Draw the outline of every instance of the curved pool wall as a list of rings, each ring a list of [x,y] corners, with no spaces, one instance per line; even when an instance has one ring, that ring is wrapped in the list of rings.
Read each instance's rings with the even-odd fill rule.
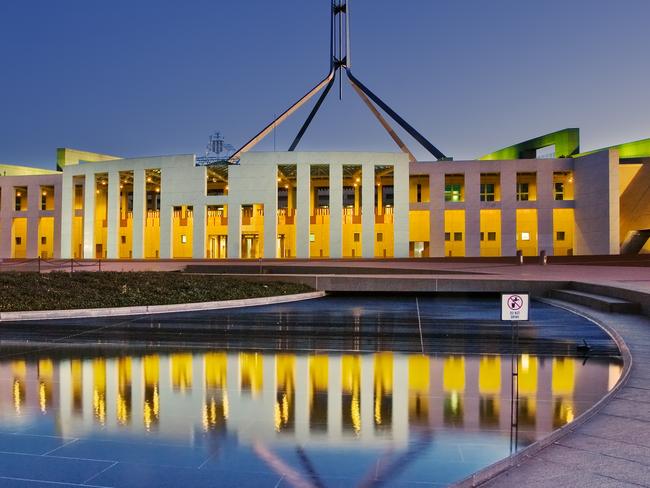
[[[282,479],[309,486],[363,486],[426,483],[443,485],[457,481],[540,439],[585,412],[614,386],[623,367],[616,346],[605,332],[585,318],[537,301],[532,304],[531,323],[521,328],[516,360],[520,372],[519,421],[514,437],[510,427],[511,329],[498,320],[499,300],[494,297],[416,297],[371,297],[331,297],[307,302],[204,313],[122,319],[74,320],[41,323],[4,324],[0,360],[0,441],[7,443],[7,455],[29,475],[48,481],[81,482],[75,477],[81,470],[98,485],[141,486],[171,483],[210,486],[216,478],[227,485],[275,486]],[[580,356],[575,347],[585,339],[593,348],[588,358]],[[54,466],[41,474],[36,464],[45,462]]]

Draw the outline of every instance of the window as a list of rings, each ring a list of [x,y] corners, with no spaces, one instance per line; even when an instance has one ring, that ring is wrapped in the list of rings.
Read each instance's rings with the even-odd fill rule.
[[[185,235],[181,235],[180,238],[182,244],[186,244],[187,242],[187,236]]]
[[[316,197],[316,206],[322,208],[329,208],[329,187],[318,187],[315,189]]]
[[[462,232],[454,232],[454,241],[462,241]]]
[[[480,241],[484,241],[484,232],[480,232]]]
[[[517,201],[528,201],[529,199],[529,184],[527,183],[517,183],[517,198],[516,196]]]
[[[554,199],[557,200],[564,200],[564,183],[562,182],[555,182],[554,185]]]
[[[22,238],[20,237],[15,237],[15,244],[17,245],[21,245],[22,241]]]
[[[41,244],[43,245],[47,244],[47,238],[46,236],[42,236],[41,239]]]
[[[496,232],[488,232],[487,238],[488,236],[488,241],[496,241]]]
[[[451,234],[449,232],[445,232],[444,237],[445,241],[449,242],[451,239]]]
[[[126,244],[126,237],[127,236],[123,235],[121,237],[121,242],[122,244]]]
[[[45,192],[41,197],[41,210],[47,210],[47,195]]]
[[[284,209],[288,208],[288,194],[289,190],[284,188],[279,188],[278,191],[278,208],[280,209]]]
[[[15,211],[20,211],[22,206],[22,198],[20,194],[16,194],[15,203]]]
[[[311,233],[310,236],[309,240],[310,242],[314,242],[316,241],[315,234]]]
[[[461,201],[461,184],[445,184],[445,201],[457,202]]]
[[[360,234],[358,233],[354,233],[354,234],[353,238],[354,242],[360,242]]]
[[[383,242],[383,233],[377,233],[377,242]]]
[[[420,203],[422,200],[422,185],[418,183],[417,185],[416,192],[416,202]]]
[[[495,201],[495,185],[492,183],[484,183],[480,185],[480,201]]]
[[[521,240],[524,241],[529,241],[530,239],[530,234],[527,232],[522,232],[521,235]]]
[[[565,239],[565,232],[563,231],[560,231],[556,232],[556,240],[559,241],[564,241]]]

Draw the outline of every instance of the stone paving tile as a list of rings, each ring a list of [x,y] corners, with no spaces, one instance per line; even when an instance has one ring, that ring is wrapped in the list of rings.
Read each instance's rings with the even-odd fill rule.
[[[56,483],[14,478],[0,477],[0,485],[4,488],[78,488],[81,486],[92,488],[99,485],[85,484],[83,485],[66,483],[56,482]]]
[[[625,482],[638,484],[644,486],[650,486],[650,466],[646,464],[583,450],[576,449],[556,444],[552,449],[545,449],[539,455],[542,459],[562,465],[596,474],[613,478]]]
[[[604,414],[600,414],[584,425],[580,428],[579,432],[628,443],[635,444],[641,446],[650,447],[650,425],[646,422]]]
[[[638,462],[646,465],[650,465],[650,447],[646,447],[593,436],[576,433],[560,440],[557,444],[563,446],[619,458]]]
[[[626,386],[619,391],[616,395],[616,398],[621,398],[637,402],[642,403],[650,404],[650,390],[642,389]]]
[[[602,412],[611,415],[630,418],[647,422],[650,422],[650,407],[650,403],[643,403],[624,398],[619,398],[617,397],[611,401],[603,408]],[[650,423],[649,423],[647,428],[650,428]]]
[[[547,487],[586,488],[625,488],[638,487],[639,485],[626,482],[609,477],[574,469],[569,469],[565,466],[536,457],[521,465],[491,480],[486,486],[505,488],[543,488]]]

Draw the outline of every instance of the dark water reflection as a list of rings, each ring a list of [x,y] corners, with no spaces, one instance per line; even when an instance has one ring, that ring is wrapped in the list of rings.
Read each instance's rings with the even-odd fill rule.
[[[118,462],[97,479],[98,484],[117,486],[152,482],[164,472],[165,480],[191,481],[190,486],[214,483],[214,476],[203,478],[205,472],[228,474],[231,480],[254,480],[256,486],[273,486],[282,479],[282,486],[371,486],[380,484],[425,482],[447,484],[510,454],[510,408],[511,362],[509,356],[416,354],[389,352],[365,353],[274,353],[219,350],[121,355],[66,354],[60,350],[19,354],[0,362],[0,425],[2,432],[43,436],[54,436],[75,442],[64,442],[50,455]],[[622,368],[617,358],[546,357],[526,354],[518,356],[520,402],[518,446],[525,446],[574,419],[601,398],[617,382]],[[120,478],[121,463],[133,463],[124,473]]]

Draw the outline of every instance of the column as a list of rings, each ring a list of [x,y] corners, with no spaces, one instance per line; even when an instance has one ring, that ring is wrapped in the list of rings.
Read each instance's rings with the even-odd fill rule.
[[[465,173],[464,181],[465,205],[465,257],[476,257],[480,256],[480,170],[470,170]]]
[[[54,258],[63,258],[62,253],[62,212],[63,202],[62,183],[54,183],[54,223],[53,236],[54,240],[53,247]],[[70,253],[71,246],[70,242],[72,210],[70,204],[67,210],[68,214],[68,231],[66,232],[67,236],[68,245],[66,248]],[[68,205],[73,201],[68,191]],[[65,175],[62,179],[65,180]]]
[[[310,164],[297,164],[297,191],[296,214],[296,254],[297,258],[309,258],[310,254],[310,225],[311,217],[310,194]]]
[[[409,257],[409,162],[405,161],[394,165],[394,257],[399,258],[404,258]]]
[[[193,207],[193,226],[192,259],[205,259],[206,255],[206,206],[203,204],[195,204]]]
[[[362,258],[373,258],[375,253],[375,215],[374,202],[375,180],[375,166],[371,163],[364,163],[362,166],[362,175],[361,182],[362,190],[361,203],[362,225]]]
[[[12,224],[14,209],[14,190],[13,185],[5,185],[1,187],[0,196],[1,199],[0,206],[0,258],[11,258]]]
[[[227,257],[230,259],[237,259],[241,257],[241,203],[238,201],[233,201],[229,200],[228,207],[228,227],[227,250]]]
[[[113,170],[108,173],[107,213],[107,259],[119,259],[118,237],[120,225],[120,176],[118,171]]]
[[[83,227],[83,258],[87,259],[91,259],[95,258],[94,228],[95,226],[95,204],[96,192],[95,173],[88,173],[85,175],[84,192]]]
[[[330,258],[342,258],[342,236],[343,214],[343,185],[342,164],[330,164],[330,199],[329,203],[330,207]]]
[[[548,255],[553,255],[553,207],[554,203],[553,180],[553,172],[551,166],[542,164],[538,166],[537,177],[537,219],[538,253],[545,250]]]
[[[502,256],[515,256],[517,251],[516,246],[516,208],[517,204],[516,197],[516,168],[514,164],[510,164],[507,166],[503,165],[501,173],[501,199],[502,203],[501,218],[501,242],[502,246],[501,253]]]
[[[445,208],[444,193],[445,183],[444,172],[437,171],[429,174],[430,194],[430,202],[429,206],[430,212],[430,257],[445,257],[444,227],[444,212]]]
[[[39,256],[39,235],[40,204],[41,197],[40,192],[40,184],[33,184],[28,186],[28,203],[26,215],[27,215],[27,238],[26,258],[35,258]]]
[[[172,226],[172,221],[173,217],[172,206],[167,201],[168,199],[161,193],[160,224],[160,259],[170,259],[173,257]]]
[[[277,191],[273,199],[264,203],[264,242],[263,257],[272,259],[278,257],[277,246]]]
[[[134,169],[133,174],[133,208],[132,231],[132,257],[135,259],[142,259],[146,256],[144,252],[145,236],[146,208],[146,194],[145,169]]]

